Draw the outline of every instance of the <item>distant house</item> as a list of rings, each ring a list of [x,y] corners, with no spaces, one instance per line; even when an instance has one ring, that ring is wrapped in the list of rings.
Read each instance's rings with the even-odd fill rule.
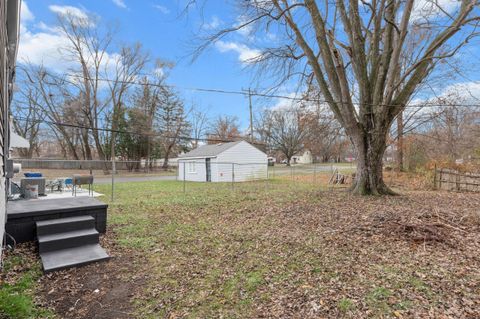
[[[291,164],[309,164],[313,163],[313,158],[310,150],[305,150],[302,155],[297,155],[293,156],[291,160]]]
[[[353,162],[357,159],[352,155],[345,157],[345,161],[349,163]]]
[[[181,155],[178,159],[178,179],[190,181],[207,182],[239,182],[267,178],[268,161],[266,154],[246,141],[238,141],[234,142],[206,145],[197,148],[185,154]]]
[[[10,152],[9,119],[9,112],[12,95],[15,70],[15,64],[17,52],[20,27],[20,0],[2,0],[0,3],[0,40],[2,49],[0,53],[0,143],[1,150],[0,155],[0,243],[3,248],[4,231],[6,218],[6,203],[7,195],[6,162]],[[0,261],[1,259],[1,248],[0,250]]]

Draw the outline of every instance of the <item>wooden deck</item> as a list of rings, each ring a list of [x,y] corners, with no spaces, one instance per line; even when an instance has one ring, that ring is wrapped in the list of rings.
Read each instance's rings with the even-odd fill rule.
[[[7,236],[7,242],[12,243],[11,236],[14,238],[16,243],[31,241],[35,240],[35,222],[45,220],[86,215],[89,215],[95,218],[95,227],[98,232],[103,233],[106,231],[106,222],[108,205],[92,197],[76,197],[72,198],[58,199],[26,200],[9,201],[7,204],[7,216],[6,231],[10,236]]]

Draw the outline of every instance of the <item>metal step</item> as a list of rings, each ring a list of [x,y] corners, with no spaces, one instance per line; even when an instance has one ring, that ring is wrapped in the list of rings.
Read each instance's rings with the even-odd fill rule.
[[[37,236],[39,245],[39,250],[40,254],[51,251],[77,247],[85,245],[94,244],[99,244],[99,235],[98,231],[94,227],[89,229],[83,229],[70,231],[66,232],[41,235]]]
[[[76,230],[94,228],[95,226],[95,220],[92,216],[88,215],[82,215],[84,216],[79,216],[48,220],[40,221],[36,222],[36,228],[37,236],[46,235],[54,233],[58,233],[71,231]]]
[[[110,258],[104,249],[98,244],[94,244],[90,245],[85,245],[78,247],[64,249],[40,253],[44,271],[45,273],[64,269],[72,267],[86,265],[95,262],[107,260]]]

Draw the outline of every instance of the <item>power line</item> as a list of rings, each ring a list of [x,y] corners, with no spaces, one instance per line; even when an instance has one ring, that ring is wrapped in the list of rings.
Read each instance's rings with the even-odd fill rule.
[[[45,120],[36,120],[28,119],[21,117],[14,117],[14,120],[41,124],[41,123],[60,126],[68,127],[73,128],[90,130],[106,132],[112,132],[120,134],[127,134],[148,137],[157,137],[177,139],[181,140],[196,141],[212,142],[219,143],[226,143],[236,141],[233,139],[207,138],[197,138],[189,136],[177,136],[167,135],[164,133],[145,133],[129,131],[121,130],[114,130],[106,128],[98,128],[82,125],[62,122]],[[263,143],[256,142],[252,142],[252,144],[259,145],[263,146]],[[243,137],[239,136],[237,137],[240,139]]]
[[[129,131],[121,130],[115,130],[104,128],[97,128],[76,124],[53,121],[43,120],[33,120],[20,117],[14,117],[14,120],[21,121],[36,123],[43,123],[53,125],[63,126],[72,128],[92,130],[100,131],[105,132],[113,132],[121,134],[128,134],[147,137],[175,138],[180,140],[197,141],[220,143],[226,143],[236,141],[233,139],[202,138],[198,138],[187,136],[176,136],[176,137],[163,134],[164,133],[145,133]],[[417,135],[426,137],[438,141],[445,142],[446,140],[426,134],[409,130],[407,133],[410,135]],[[256,142],[252,141],[251,144],[259,146],[265,146],[265,143]],[[469,144],[465,144],[461,142],[456,143],[463,146],[472,146]],[[238,139],[243,139],[240,135]],[[472,131],[480,132],[480,131],[474,130]]]
[[[269,94],[248,90],[249,91],[241,90],[230,90],[211,88],[189,87],[184,87],[176,85],[162,83],[162,84],[147,82],[135,81],[117,80],[99,77],[94,79],[96,80],[109,83],[119,83],[133,85],[161,87],[168,87],[173,89],[177,89],[207,93],[214,93],[236,95],[240,95],[246,97],[257,96],[255,97],[285,99],[295,101],[323,103],[346,104],[350,104],[350,102],[336,101],[317,98],[297,97],[288,96],[276,94]],[[415,108],[438,107],[446,106],[445,104],[439,103],[435,103],[425,102],[427,103],[408,104],[405,108]],[[389,104],[379,103],[377,104],[371,103],[351,102],[351,104],[359,106],[365,105],[370,106],[378,106],[395,107],[402,106],[399,104]],[[91,78],[78,74],[72,74],[64,73],[65,76],[85,80],[91,81]],[[49,74],[49,76],[69,83],[76,86],[78,84],[57,75]],[[450,104],[447,106],[468,107],[480,107],[478,104],[462,104]],[[51,83],[45,82],[48,84],[53,84]]]

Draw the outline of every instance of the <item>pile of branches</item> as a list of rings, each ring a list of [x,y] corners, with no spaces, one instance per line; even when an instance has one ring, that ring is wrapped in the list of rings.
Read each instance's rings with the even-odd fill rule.
[[[453,218],[447,218],[438,213],[425,213],[420,215],[408,216],[404,216],[397,214],[380,214],[375,216],[375,227],[380,230],[384,235],[397,237],[399,239],[413,242],[426,244],[433,243],[442,243],[453,247],[458,243],[457,236],[467,231],[451,219]]]

